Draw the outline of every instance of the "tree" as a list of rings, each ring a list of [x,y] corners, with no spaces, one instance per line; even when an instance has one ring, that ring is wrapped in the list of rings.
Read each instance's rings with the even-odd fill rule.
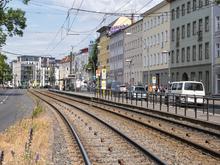
[[[220,4],[220,0],[215,0],[215,2],[218,6]]]
[[[11,72],[12,72],[10,67],[9,66],[6,62],[7,58],[5,55],[0,54],[0,84],[4,84],[5,81],[10,81],[12,79],[12,75]]]
[[[97,59],[98,49],[97,45],[98,46],[97,41],[96,40],[95,44],[94,44],[89,58],[88,63],[86,66],[87,71],[88,70],[91,69],[92,72],[95,76],[95,72],[97,68],[97,64],[98,58]]]
[[[23,30],[25,29],[26,25],[26,23],[25,12],[20,9],[14,9],[10,7],[7,7],[8,3],[13,0],[1,0],[0,3],[0,47],[1,47],[5,44],[7,37],[8,36],[12,37],[13,36],[23,36]],[[27,4],[29,0],[23,0],[23,4]]]
[[[25,29],[26,25],[26,23],[25,12],[20,9],[14,9],[10,7],[7,7],[8,3],[13,0],[0,0],[0,50],[5,43],[8,36],[12,37],[15,36],[23,36],[23,30]],[[0,84],[2,84],[6,81],[10,81],[12,78],[12,72],[8,64],[6,63],[7,57],[0,52]],[[27,4],[29,0],[23,0],[23,4]]]

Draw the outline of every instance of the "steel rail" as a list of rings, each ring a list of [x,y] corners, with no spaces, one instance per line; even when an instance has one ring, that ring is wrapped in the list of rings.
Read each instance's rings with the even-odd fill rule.
[[[125,139],[130,143],[140,150],[141,151],[148,156],[154,161],[158,164],[161,165],[165,165],[168,163],[166,163],[157,156],[148,150],[137,143],[127,136],[117,129],[107,123],[101,119],[94,115],[77,106],[71,104],[64,101],[58,99],[54,97],[49,96],[46,94],[42,94],[44,93],[38,92],[41,94],[48,97],[53,98],[53,99],[68,105],[75,108],[92,117],[97,120],[101,123],[105,125],[111,129]],[[65,98],[63,99],[68,99],[66,98]]]
[[[86,151],[77,133],[75,129],[70,123],[69,121],[62,112],[53,105],[48,101],[35,94],[36,93],[32,92],[29,90],[30,93],[34,95],[41,100],[45,102],[58,112],[58,113],[63,120],[70,131],[72,136],[74,137],[78,145],[84,161],[85,163],[85,165],[90,165],[92,164]]]
[[[185,127],[199,131],[210,134],[211,135],[218,137],[220,137],[220,133],[205,129],[195,126],[187,124],[181,122],[176,120],[172,120],[166,117],[159,115],[161,114],[156,114],[146,111],[146,109],[140,109],[141,111],[137,110],[139,109],[136,109],[141,107],[135,107],[129,108],[129,107],[125,105],[121,105],[116,103],[112,103],[111,101],[105,100],[96,100],[93,98],[85,96],[81,97],[80,95],[80,99],[81,98],[87,99],[87,101],[91,101],[92,102],[101,104],[111,106],[117,108],[121,108],[119,109],[124,110],[136,113],[142,115],[147,116],[168,122],[178,125],[182,125],[180,126]],[[60,95],[66,94],[62,92],[58,92],[56,90],[55,93],[62,94]],[[79,96],[77,95],[72,94],[68,96]],[[208,124],[206,121],[204,124]],[[170,117],[172,118],[172,116],[167,116]],[[199,123],[198,123],[199,125],[201,124]],[[50,91],[53,92],[54,92],[54,91]],[[191,121],[186,121],[189,122]],[[181,119],[183,119],[182,117]],[[195,122],[194,124],[196,124]],[[217,129],[216,131],[218,131]]]
[[[110,111],[104,108],[98,107],[100,106],[92,105],[93,106],[97,108],[101,109],[116,115],[120,116],[129,120],[131,120],[136,123],[137,123],[146,127],[148,127],[164,134],[170,137],[185,143],[194,147],[195,148],[196,148],[202,151],[215,157],[220,157],[220,152],[218,152],[207,147],[191,141],[177,135],[175,135],[164,130],[156,127],[149,124],[144,123],[138,120],[125,116],[121,114],[119,114],[115,112]],[[64,97],[64,98],[68,99],[91,106],[91,104],[76,100],[72,98],[68,98]],[[60,97],[62,97],[61,95]]]

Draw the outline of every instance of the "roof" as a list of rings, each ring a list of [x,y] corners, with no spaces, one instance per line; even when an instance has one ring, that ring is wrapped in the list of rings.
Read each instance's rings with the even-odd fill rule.
[[[170,0],[164,0],[158,4],[145,12],[146,13],[141,14],[142,17],[152,14],[153,12],[159,9],[169,3],[167,2]]]
[[[101,33],[106,31],[111,27],[108,26],[104,26],[102,27],[95,32],[97,32]]]
[[[133,26],[134,26],[139,23],[142,22],[143,22],[143,18],[133,23],[129,26],[128,26],[123,30],[125,30],[132,27]]]
[[[63,59],[62,58],[60,63],[62,64],[63,63],[67,63],[71,61],[71,60],[70,56],[65,56]]]

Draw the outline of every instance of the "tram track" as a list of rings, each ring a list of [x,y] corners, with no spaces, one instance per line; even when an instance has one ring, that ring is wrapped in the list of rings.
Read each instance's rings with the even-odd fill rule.
[[[133,109],[126,108],[114,106],[110,104],[106,104],[102,102],[91,102],[87,101],[83,101],[83,102],[84,104],[91,105],[95,107],[100,108],[105,111],[116,114],[129,119],[132,120],[137,123],[142,124],[147,127],[154,129],[165,134],[166,135],[181,141],[192,146],[201,150],[206,153],[210,154],[216,157],[220,157],[220,133],[211,131],[197,127],[182,123],[169,119],[149,114],[142,111],[138,111]],[[74,101],[77,101],[82,102],[82,100],[81,100],[74,98]],[[64,96],[70,98],[68,99],[73,99],[73,98],[66,96]]]
[[[47,97],[51,100],[46,102],[53,102],[53,106],[55,106],[60,109],[62,109],[62,114],[63,112],[74,126],[78,124],[77,128],[77,132],[81,132],[80,135],[80,139],[84,142],[82,142],[85,147],[86,151],[87,151],[92,164],[128,164],[167,164],[162,161],[156,156],[144,148],[139,145],[119,131],[102,120],[78,107],[74,107],[74,108],[67,104],[61,101],[61,102],[56,99],[55,101],[52,101],[53,97],[42,95],[42,93],[37,93],[38,97],[42,98]],[[111,139],[111,145],[107,144],[107,146],[104,145],[102,139]],[[81,125],[88,126],[90,134],[86,137],[81,135],[86,135],[88,131],[86,132],[86,128]],[[103,134],[104,138],[102,136],[100,145],[100,137],[96,135]],[[101,125],[97,126],[97,120]],[[107,152],[112,152],[107,154],[105,148],[107,148]],[[93,133],[93,129],[98,130]],[[99,127],[105,127],[106,128],[96,128]],[[103,148],[105,150],[103,156],[103,152]],[[91,119],[88,122],[88,117]],[[32,93],[36,95],[36,92]],[[107,155],[110,154],[110,157]],[[107,126],[107,131],[106,129]]]

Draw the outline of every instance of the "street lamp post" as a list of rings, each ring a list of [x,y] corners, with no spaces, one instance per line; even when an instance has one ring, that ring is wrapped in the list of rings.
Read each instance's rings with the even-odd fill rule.
[[[132,61],[132,59],[128,59],[124,62],[128,62],[130,67],[130,86],[131,84],[131,69],[132,65],[131,67]]]

